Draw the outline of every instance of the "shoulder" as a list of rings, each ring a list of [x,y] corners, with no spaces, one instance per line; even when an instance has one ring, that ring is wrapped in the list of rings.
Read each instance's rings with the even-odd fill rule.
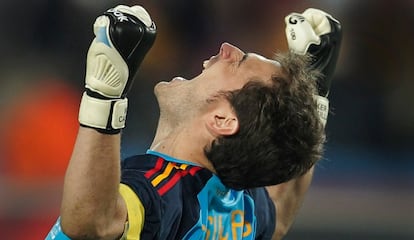
[[[159,157],[147,154],[142,154],[144,155],[135,155],[124,159],[121,163],[122,170],[132,170],[136,169],[137,170],[144,170],[154,168],[157,163],[159,161],[157,161]]]
[[[276,209],[274,204],[272,200],[269,196],[267,189],[263,187],[259,187],[261,188],[257,188],[246,190],[246,193],[252,197],[254,202],[255,208],[255,214],[257,221],[257,230],[258,236],[262,239],[271,239],[275,228],[276,222]]]
[[[166,160],[163,158],[151,155],[141,155],[132,157],[124,160],[122,171],[122,183],[129,185],[141,201],[145,209],[146,222],[144,228],[144,232],[153,229],[159,229],[159,235],[161,239],[171,239],[171,236],[180,237],[195,224],[194,219],[199,213],[197,194],[205,185],[212,173],[200,167]]]

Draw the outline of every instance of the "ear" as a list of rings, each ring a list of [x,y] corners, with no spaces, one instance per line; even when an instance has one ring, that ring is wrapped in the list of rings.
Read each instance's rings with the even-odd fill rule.
[[[238,131],[239,127],[239,122],[237,116],[232,108],[228,102],[211,111],[208,116],[207,123],[207,127],[210,132],[215,136],[220,136],[218,135],[226,136],[233,135]]]

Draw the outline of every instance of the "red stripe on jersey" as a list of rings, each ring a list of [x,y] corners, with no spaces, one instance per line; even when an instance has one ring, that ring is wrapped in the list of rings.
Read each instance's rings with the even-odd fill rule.
[[[192,167],[189,171],[190,175],[192,176],[196,175],[194,174],[203,168],[200,167]]]
[[[157,160],[156,164],[155,164],[154,168],[153,168],[145,173],[144,176],[147,178],[149,178],[162,169],[164,161],[163,159],[159,157]]]
[[[174,186],[180,179],[180,178],[185,176],[188,174],[192,175],[192,176],[196,175],[194,174],[203,168],[200,167],[192,167],[190,170],[186,171],[187,170],[181,171],[179,171],[174,174],[173,177],[170,178],[167,183],[166,183],[161,187],[158,189],[158,193],[159,193],[161,197],[164,194]]]
[[[163,186],[158,189],[158,192],[160,195],[161,196],[164,194],[174,186],[179,180],[179,179],[187,174],[186,170],[185,172],[178,172],[174,174],[174,176],[170,178],[168,182],[163,185]]]

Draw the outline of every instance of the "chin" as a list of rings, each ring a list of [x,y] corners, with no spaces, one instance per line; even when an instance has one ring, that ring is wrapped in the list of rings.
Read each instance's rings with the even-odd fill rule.
[[[168,85],[169,85],[169,82],[163,81],[159,82],[154,86],[154,92],[156,95],[164,88]]]
[[[161,82],[157,83],[154,87],[153,92],[155,96],[158,103],[159,105],[160,99],[160,98],[163,94],[162,95],[163,90],[162,89],[166,87],[163,85],[167,85],[163,82]]]

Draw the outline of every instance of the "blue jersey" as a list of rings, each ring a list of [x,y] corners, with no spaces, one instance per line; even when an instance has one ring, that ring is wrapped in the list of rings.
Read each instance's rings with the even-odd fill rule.
[[[275,207],[265,188],[258,188],[238,191],[225,187],[221,182],[218,177],[208,170],[192,163],[176,159],[154,151],[149,151],[144,155],[138,155],[125,159],[122,163],[122,174],[120,188],[120,192],[126,203],[128,214],[128,221],[126,225],[124,234],[121,239],[139,239],[143,240],[152,239],[170,240],[183,239],[197,240],[202,239],[221,239],[232,240],[271,239],[275,228]],[[60,218],[49,233],[46,240],[70,240],[60,229]]]
[[[271,239],[275,226],[275,210],[273,202],[269,197],[265,188],[258,188],[240,191],[229,189],[222,184],[218,177],[205,168],[152,151],[148,151],[146,155],[133,156],[123,161],[122,166],[122,183],[130,187],[142,203],[145,213],[141,234],[141,239],[260,239]]]

